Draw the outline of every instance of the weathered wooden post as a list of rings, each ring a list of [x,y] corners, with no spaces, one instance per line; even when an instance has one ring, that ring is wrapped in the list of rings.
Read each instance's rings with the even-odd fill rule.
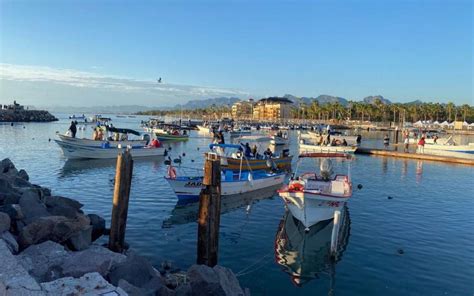
[[[220,215],[221,201],[220,197],[221,191],[221,182],[220,161],[216,154],[206,153],[205,165],[203,183],[206,187],[201,190],[199,207],[198,226],[197,255],[197,264],[204,264],[212,267],[217,264],[218,254],[218,245],[220,221]]]
[[[113,200],[112,216],[109,239],[108,248],[115,252],[122,252],[124,248],[124,244],[126,225],[128,212],[129,198],[133,168],[133,160],[130,152],[127,148],[124,152],[120,151],[117,158],[115,181]]]

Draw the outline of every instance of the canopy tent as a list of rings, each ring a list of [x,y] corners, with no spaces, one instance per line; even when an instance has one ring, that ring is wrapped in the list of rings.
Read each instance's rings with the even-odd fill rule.
[[[446,121],[443,122],[439,125],[444,127],[446,126],[449,126],[449,123]]]
[[[138,136],[140,136],[140,132],[131,129],[123,128],[108,127],[108,131],[118,133],[128,134],[132,134]]]

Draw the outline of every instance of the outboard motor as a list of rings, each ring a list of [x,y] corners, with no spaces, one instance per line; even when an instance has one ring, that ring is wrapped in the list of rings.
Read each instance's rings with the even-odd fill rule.
[[[150,141],[150,139],[151,139],[149,134],[143,134],[142,139],[143,140],[147,141],[146,142],[146,145],[148,145]]]
[[[320,174],[324,181],[328,181],[330,178],[333,172],[333,170],[332,161],[329,159],[322,159],[320,166]]]

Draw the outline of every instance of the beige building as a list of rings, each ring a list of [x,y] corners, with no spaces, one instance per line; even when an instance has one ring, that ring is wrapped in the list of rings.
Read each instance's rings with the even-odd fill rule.
[[[253,108],[253,99],[249,99],[248,101],[241,101],[236,103],[232,105],[232,118],[235,119],[250,119],[252,118]]]
[[[255,104],[253,108],[253,119],[262,120],[275,120],[286,119],[291,117],[291,106],[293,102],[286,98],[276,97],[271,97],[262,99]]]

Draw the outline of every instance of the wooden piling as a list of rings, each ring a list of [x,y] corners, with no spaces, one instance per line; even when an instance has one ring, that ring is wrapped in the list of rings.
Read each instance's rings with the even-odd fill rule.
[[[204,264],[212,267],[217,264],[218,256],[218,245],[220,221],[220,216],[221,200],[220,196],[221,192],[221,178],[220,161],[215,154],[206,153],[206,160],[205,160],[203,184],[206,187],[201,190],[200,197],[198,224],[197,257],[197,264]]]
[[[129,198],[133,168],[133,160],[130,152],[128,149],[123,152],[119,152],[117,159],[114,191],[113,200],[112,215],[109,239],[108,248],[115,252],[121,252],[124,250],[125,234],[128,211]]]

